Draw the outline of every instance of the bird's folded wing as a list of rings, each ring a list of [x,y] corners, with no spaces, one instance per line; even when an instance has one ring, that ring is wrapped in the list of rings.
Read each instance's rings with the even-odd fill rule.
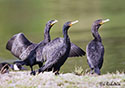
[[[46,58],[45,57],[51,54],[55,51],[57,51],[60,46],[62,46],[63,42],[64,41],[60,39],[62,38],[57,38],[53,40],[49,43],[44,46],[42,52],[42,56],[44,59],[45,62]]]

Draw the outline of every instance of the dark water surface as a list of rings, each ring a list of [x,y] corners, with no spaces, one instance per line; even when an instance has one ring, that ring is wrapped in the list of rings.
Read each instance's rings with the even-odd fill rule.
[[[7,42],[13,35],[17,33],[22,32],[25,34],[28,39],[36,43],[40,42],[43,38],[43,34],[45,25],[47,21],[53,19],[57,19],[59,22],[55,24],[51,31],[51,39],[53,39],[57,37],[62,37],[62,27],[65,22],[71,20],[79,20],[79,23],[76,24],[71,27],[69,31],[70,38],[72,42],[79,46],[83,49],[86,50],[86,45],[87,45],[89,41],[93,39],[91,35],[91,26],[93,22],[97,19],[101,18],[105,19],[108,18],[111,20],[110,22],[105,24],[100,28],[99,32],[102,37],[103,44],[105,48],[104,63],[102,69],[101,68],[102,73],[112,72],[116,72],[117,70],[121,71],[125,71],[125,18],[125,6],[123,2],[125,2],[124,0],[117,0],[119,1],[111,0],[36,0],[38,1],[32,0],[0,0],[0,62],[5,61],[12,62],[17,59],[8,51],[5,48]],[[63,66],[62,65],[61,71],[64,72],[71,72],[73,71],[75,67],[82,66],[83,69],[87,69],[88,67],[86,56],[85,57],[73,58],[69,58]],[[112,3],[117,3],[117,5],[116,5]]]

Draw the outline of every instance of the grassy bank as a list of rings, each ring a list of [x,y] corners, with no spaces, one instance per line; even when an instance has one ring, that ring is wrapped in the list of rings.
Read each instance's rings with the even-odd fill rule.
[[[31,72],[27,72],[24,71],[20,72],[11,72],[8,74],[9,73],[4,74],[0,74],[0,88],[9,88],[7,87],[12,88],[107,88],[111,87],[111,88],[113,87],[118,88],[116,87],[120,88],[124,88],[125,84],[125,74],[123,73],[115,72],[117,73],[109,73],[102,75],[98,76],[94,75],[90,75],[86,74],[81,76],[76,75],[73,73],[59,74],[61,75],[56,76],[52,73],[50,72],[46,72],[42,74],[42,73],[38,75],[34,76],[31,76],[29,73]]]

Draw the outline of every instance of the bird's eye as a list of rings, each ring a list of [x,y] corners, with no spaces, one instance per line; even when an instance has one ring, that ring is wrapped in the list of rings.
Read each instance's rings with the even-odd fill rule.
[[[97,24],[97,26],[101,26],[101,24]]]

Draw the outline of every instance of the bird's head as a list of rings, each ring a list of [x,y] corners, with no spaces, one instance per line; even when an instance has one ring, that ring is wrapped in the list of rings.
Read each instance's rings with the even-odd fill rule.
[[[74,21],[69,21],[64,24],[63,28],[69,29],[68,28],[70,27],[74,24],[78,22],[78,20]]]
[[[59,21],[57,20],[49,20],[46,25],[46,26],[51,27],[56,23]]]
[[[103,24],[111,20],[107,19],[105,20],[99,19],[97,20],[93,23],[93,27],[97,27],[95,28],[97,29]]]

